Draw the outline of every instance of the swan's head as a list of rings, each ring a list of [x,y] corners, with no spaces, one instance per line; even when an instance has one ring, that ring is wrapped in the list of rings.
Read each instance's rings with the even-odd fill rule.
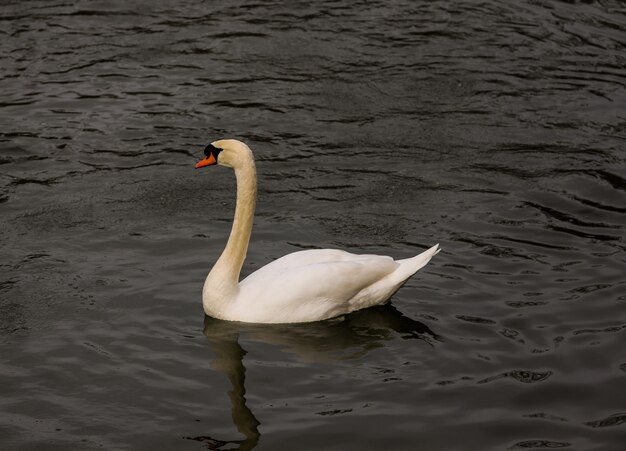
[[[234,168],[240,167],[246,163],[253,160],[252,153],[248,146],[242,142],[230,139],[215,141],[207,145],[204,150],[205,158],[198,162],[195,166],[197,168],[218,164],[224,166]]]

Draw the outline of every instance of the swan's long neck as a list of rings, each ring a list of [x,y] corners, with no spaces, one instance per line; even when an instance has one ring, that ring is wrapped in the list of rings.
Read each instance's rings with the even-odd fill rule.
[[[207,277],[204,288],[203,298],[218,299],[224,302],[237,295],[240,274],[246,255],[252,228],[256,202],[256,172],[253,158],[251,153],[248,158],[242,159],[235,168],[235,172],[237,187],[236,207],[231,232],[226,246],[223,252]]]

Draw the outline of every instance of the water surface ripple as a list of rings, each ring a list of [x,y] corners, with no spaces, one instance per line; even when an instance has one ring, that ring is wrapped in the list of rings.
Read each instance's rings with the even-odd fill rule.
[[[626,430],[626,317],[624,231],[626,204],[626,11],[621,1],[488,2],[330,1],[82,2],[6,1],[0,7],[0,445],[5,450],[231,449],[380,450],[622,449]],[[445,250],[394,296],[391,304],[331,321],[305,325],[261,326],[226,323],[203,317],[200,300],[202,281],[224,245],[232,217],[234,180],[228,169],[193,170],[205,142],[231,136],[248,142],[258,157],[259,203],[245,274],[286,253],[304,248],[331,247],[408,257],[439,241]]]

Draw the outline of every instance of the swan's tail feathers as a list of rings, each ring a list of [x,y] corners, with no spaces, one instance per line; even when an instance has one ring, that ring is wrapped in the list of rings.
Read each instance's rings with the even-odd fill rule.
[[[406,259],[398,260],[397,261],[401,266],[401,271],[406,279],[412,275],[427,264],[432,258],[434,256],[442,250],[437,243],[436,245],[414,257]]]

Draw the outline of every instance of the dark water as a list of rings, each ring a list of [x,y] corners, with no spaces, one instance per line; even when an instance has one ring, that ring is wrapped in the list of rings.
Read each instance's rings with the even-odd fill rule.
[[[626,7],[619,1],[492,2],[332,1],[310,2],[229,1],[191,2],[4,1],[0,7],[0,445],[3,450],[289,449],[294,450],[487,450],[526,449],[619,450],[626,444],[626,309],[624,231],[626,204]],[[245,274],[286,253],[308,247],[330,247],[408,257],[439,241],[445,250],[395,295],[391,304],[336,320],[306,325],[262,326],[234,324],[203,318],[200,294],[205,275],[221,251],[231,224],[235,179],[227,168],[192,169],[207,142],[226,137],[242,138],[256,151],[260,200]]]

